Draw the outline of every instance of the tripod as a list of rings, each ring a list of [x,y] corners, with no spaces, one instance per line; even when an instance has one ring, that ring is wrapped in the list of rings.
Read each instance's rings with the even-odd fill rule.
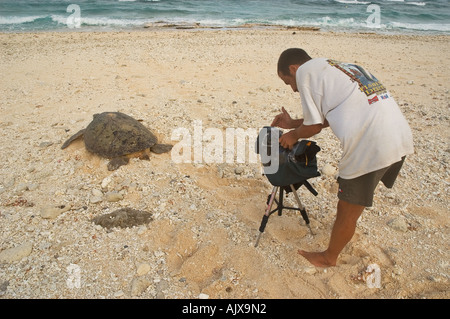
[[[317,197],[317,191],[305,180],[301,182],[296,184],[291,184],[288,186],[273,186],[272,193],[268,196],[267,203],[267,207],[259,228],[259,234],[255,243],[255,247],[257,247],[261,236],[264,231],[267,224],[269,218],[274,212],[278,211],[278,215],[281,216],[283,209],[297,210],[301,212],[302,217],[309,229],[312,235],[314,234],[310,226],[310,222],[305,208],[301,202],[299,197],[296,191],[299,187],[303,185],[312,193]],[[293,192],[299,208],[293,207],[288,207],[283,205],[283,195],[285,191],[288,193]],[[275,198],[278,191],[280,189],[279,199],[278,200]],[[271,210],[274,202],[278,205],[275,209]]]

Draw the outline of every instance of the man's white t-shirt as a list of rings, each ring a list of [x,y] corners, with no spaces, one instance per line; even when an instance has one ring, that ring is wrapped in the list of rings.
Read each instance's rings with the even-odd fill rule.
[[[330,127],[341,142],[343,152],[339,167],[339,177],[346,179],[351,179],[388,166],[399,161],[403,156],[414,153],[412,134],[409,126],[398,105],[383,85],[371,74],[359,66],[352,64],[348,64],[324,58],[315,58],[305,63],[298,68],[296,75],[297,86],[301,97],[304,121],[303,125],[323,124],[326,118]]]

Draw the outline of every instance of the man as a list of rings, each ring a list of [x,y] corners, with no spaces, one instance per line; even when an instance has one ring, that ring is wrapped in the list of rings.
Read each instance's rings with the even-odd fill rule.
[[[292,48],[284,51],[280,56],[278,63],[278,76],[296,92],[300,93],[304,119],[293,120],[285,109],[273,120],[272,125],[291,130],[281,136],[279,142],[283,147],[291,149],[298,140],[311,137],[329,126],[341,142],[342,156],[339,165],[339,187],[336,219],[331,234],[328,248],[322,252],[309,252],[302,250],[297,251],[314,265],[320,267],[335,266],[340,253],[353,236],[357,222],[365,207],[372,206],[374,191],[380,179],[388,189],[392,187],[403,163],[405,156],[414,152],[411,129],[393,98],[382,84],[371,74],[360,66],[323,58],[312,59],[303,49]]]

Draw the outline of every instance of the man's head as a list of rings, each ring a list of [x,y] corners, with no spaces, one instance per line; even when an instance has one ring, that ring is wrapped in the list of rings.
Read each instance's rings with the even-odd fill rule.
[[[280,56],[278,62],[278,66],[277,71],[280,78],[284,81],[286,85],[290,85],[294,92],[298,92],[296,80],[296,73],[298,68],[303,64],[312,58],[303,50],[298,48],[291,48],[284,51]]]

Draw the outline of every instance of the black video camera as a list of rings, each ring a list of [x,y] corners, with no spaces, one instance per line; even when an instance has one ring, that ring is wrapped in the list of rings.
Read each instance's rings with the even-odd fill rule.
[[[256,153],[260,155],[264,173],[274,186],[284,186],[301,182],[309,178],[321,176],[317,169],[317,163],[316,154],[320,151],[320,147],[314,141],[306,140],[302,140],[294,144],[292,151],[282,147],[279,143],[279,138],[283,135],[282,131],[275,127],[265,126],[260,131],[257,138],[255,147]]]

